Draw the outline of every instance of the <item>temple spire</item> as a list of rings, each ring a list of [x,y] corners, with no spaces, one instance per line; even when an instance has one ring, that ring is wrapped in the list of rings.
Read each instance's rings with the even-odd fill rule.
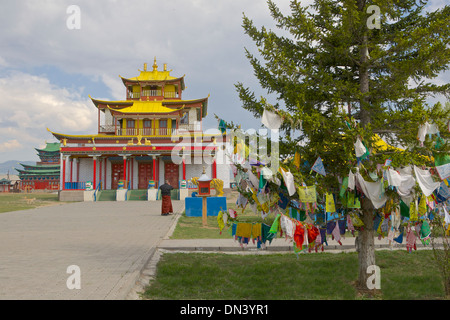
[[[158,65],[157,67],[156,61],[156,57],[154,58],[153,71],[157,71]]]

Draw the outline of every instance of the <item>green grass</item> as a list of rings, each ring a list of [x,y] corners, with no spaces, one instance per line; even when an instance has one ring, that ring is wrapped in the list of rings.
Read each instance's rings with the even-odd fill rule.
[[[371,297],[359,295],[354,286],[358,271],[357,253],[339,253],[301,254],[297,260],[296,254],[250,255],[240,255],[204,253],[165,253],[158,264],[156,277],[143,294],[143,299],[157,299],[178,300],[187,299],[200,300],[204,299],[213,300],[311,300],[348,300],[367,299]],[[396,300],[425,299],[445,299],[444,291],[439,273],[433,262],[433,251],[423,250],[410,253],[399,251],[376,251],[376,260],[381,272],[381,295],[377,295],[375,299]]]
[[[58,194],[46,193],[0,193],[0,213],[14,211],[31,209],[43,206],[59,204],[58,198]]]

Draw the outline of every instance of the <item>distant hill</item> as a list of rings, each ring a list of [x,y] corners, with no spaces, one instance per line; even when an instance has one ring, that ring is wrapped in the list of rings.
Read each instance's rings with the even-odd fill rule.
[[[0,164],[0,174],[8,174],[8,170],[9,170],[9,174],[14,175],[16,175],[18,172],[14,169],[17,168],[19,169],[24,168],[18,163],[21,163],[29,165],[35,165],[36,163],[36,161],[26,161],[12,160],[11,160],[1,163]]]

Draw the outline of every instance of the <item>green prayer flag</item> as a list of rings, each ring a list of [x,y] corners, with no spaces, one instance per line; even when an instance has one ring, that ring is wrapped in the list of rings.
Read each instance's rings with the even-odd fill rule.
[[[408,217],[409,219],[410,213],[409,215],[410,210],[408,206],[401,200],[400,201],[400,212],[401,216],[406,217]]]
[[[273,222],[270,230],[269,233],[273,233],[276,234],[278,232],[279,228],[279,222],[281,215],[282,214],[277,214],[277,216],[275,218],[274,222]]]

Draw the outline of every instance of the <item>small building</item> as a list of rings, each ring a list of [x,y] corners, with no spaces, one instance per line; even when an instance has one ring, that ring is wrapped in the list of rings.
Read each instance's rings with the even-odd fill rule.
[[[33,165],[19,163],[24,168],[20,169],[15,169],[18,173],[20,181],[19,186],[20,190],[24,191],[39,190],[51,190],[55,191],[59,190],[60,174],[60,142],[55,142],[53,143],[46,143],[46,146],[42,149],[35,148],[38,154],[40,161]]]
[[[0,179],[0,192],[10,192],[11,190],[11,180],[5,178],[1,178],[3,179]]]
[[[98,190],[115,190],[119,189],[138,190],[147,189],[151,186],[157,188],[167,179],[175,189],[192,186],[189,182],[191,178],[200,176],[204,166],[211,178],[222,180],[225,186],[229,186],[230,174],[229,165],[216,161],[216,157],[222,150],[220,141],[223,134],[219,131],[206,135],[202,130],[202,119],[207,116],[209,95],[203,98],[184,100],[182,96],[185,86],[185,77],[173,77],[165,64],[163,70],[159,70],[155,58],[152,70],[147,70],[147,63],[138,76],[127,78],[119,76],[124,84],[125,100],[101,100],[90,97],[97,111],[98,132],[93,134],[72,135],[54,132],[48,129],[61,144],[61,191],[79,189],[85,189],[87,184]]]

